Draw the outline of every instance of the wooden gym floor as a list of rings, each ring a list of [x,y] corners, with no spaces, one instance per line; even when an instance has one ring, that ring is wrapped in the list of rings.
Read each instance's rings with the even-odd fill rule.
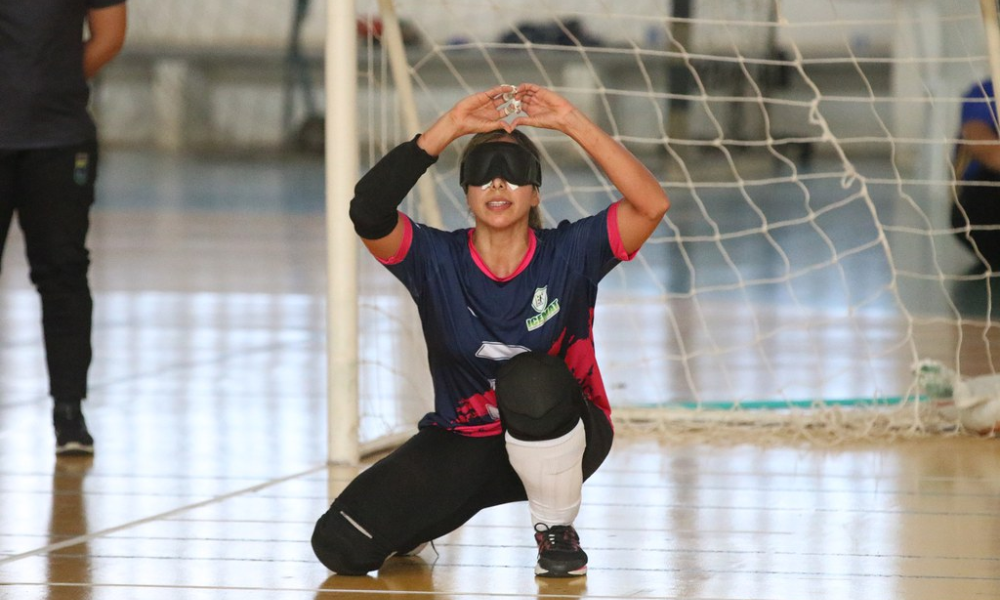
[[[333,576],[315,560],[308,542],[314,521],[357,469],[325,466],[324,253],[321,168],[317,160],[285,159],[249,165],[239,161],[107,152],[99,207],[94,211],[92,283],[96,297],[95,358],[86,413],[98,447],[95,458],[54,458],[36,295],[28,282],[17,230],[8,240],[0,283],[0,597],[6,600],[433,598],[451,599],[580,598],[963,600],[1000,598],[1000,447],[997,440],[945,435],[904,441],[819,445],[794,442],[761,444],[619,436],[608,461],[586,485],[578,527],[591,564],[588,577],[562,581],[533,577],[535,551],[525,504],[508,505],[483,512],[415,558],[391,559],[379,573],[363,578]],[[832,345],[831,361],[857,358],[850,347]],[[981,349],[970,349],[965,360],[988,370]],[[905,374],[909,363],[886,361],[887,371]],[[609,336],[606,343],[624,345],[629,342]],[[942,352],[955,343],[942,337]]]

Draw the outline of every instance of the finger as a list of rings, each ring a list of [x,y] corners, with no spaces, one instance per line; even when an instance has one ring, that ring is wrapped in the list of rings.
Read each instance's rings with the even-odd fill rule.
[[[509,116],[516,113],[521,112],[521,108],[520,103],[515,104],[514,101],[503,106],[499,109],[501,113],[505,116]]]
[[[538,106],[544,104],[544,98],[540,97],[533,92],[531,92],[521,96],[519,99],[522,105],[533,105]]]
[[[472,112],[490,104],[492,102],[492,98],[485,93],[487,92],[480,92],[467,96],[458,102],[454,107],[466,112]]]
[[[526,97],[520,101],[522,113],[523,112],[530,114],[543,110],[547,107],[547,105],[538,101],[538,99],[531,97]]]
[[[537,101],[537,97],[532,94],[527,94],[529,95],[524,95],[520,97],[520,102],[523,104],[535,104]]]
[[[522,116],[514,119],[509,122],[511,129],[524,126],[531,127],[536,126],[537,120],[528,116]]]
[[[484,130],[490,130],[500,128],[505,122],[505,115],[501,114],[498,114],[494,116],[489,116],[483,115],[478,119],[476,124]]]
[[[492,87],[484,92],[486,94],[492,99],[502,98],[503,94],[509,92],[516,90],[516,86],[508,84],[499,84]]]

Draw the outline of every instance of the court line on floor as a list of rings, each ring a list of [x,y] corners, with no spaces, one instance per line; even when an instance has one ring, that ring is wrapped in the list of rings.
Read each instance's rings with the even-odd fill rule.
[[[323,464],[292,474],[271,480],[192,504],[187,505],[134,521],[78,536],[39,548],[0,559],[0,565],[10,563],[22,559],[52,552],[83,543],[124,530],[159,520],[168,518],[178,514],[227,500],[242,495],[255,492],[298,478],[311,475],[327,469],[329,465]]]

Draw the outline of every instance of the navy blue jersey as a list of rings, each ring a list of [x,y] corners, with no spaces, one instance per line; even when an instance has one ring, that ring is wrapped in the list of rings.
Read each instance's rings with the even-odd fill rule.
[[[434,387],[435,409],[421,420],[420,427],[436,426],[474,436],[497,435],[501,430],[494,391],[495,374],[506,359],[525,351],[543,352],[563,358],[582,388],[585,398],[598,406],[610,417],[610,407],[597,364],[592,333],[598,283],[616,265],[631,258],[623,248],[617,226],[617,203],[595,215],[572,223],[564,222],[554,229],[531,230],[529,249],[520,267],[504,280],[491,274],[472,244],[472,229],[445,232],[404,219],[406,227],[403,244],[396,256],[382,263],[406,286],[416,303],[421,318]]]

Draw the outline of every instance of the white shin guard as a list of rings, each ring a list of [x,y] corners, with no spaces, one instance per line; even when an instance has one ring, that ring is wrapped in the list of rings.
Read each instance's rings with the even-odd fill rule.
[[[527,493],[532,524],[541,523],[549,526],[572,524],[579,511],[582,498],[582,460],[586,444],[585,430],[582,420],[570,432],[556,439],[537,441],[527,441],[514,438],[508,432],[505,436],[506,447],[511,465],[519,476]]]

